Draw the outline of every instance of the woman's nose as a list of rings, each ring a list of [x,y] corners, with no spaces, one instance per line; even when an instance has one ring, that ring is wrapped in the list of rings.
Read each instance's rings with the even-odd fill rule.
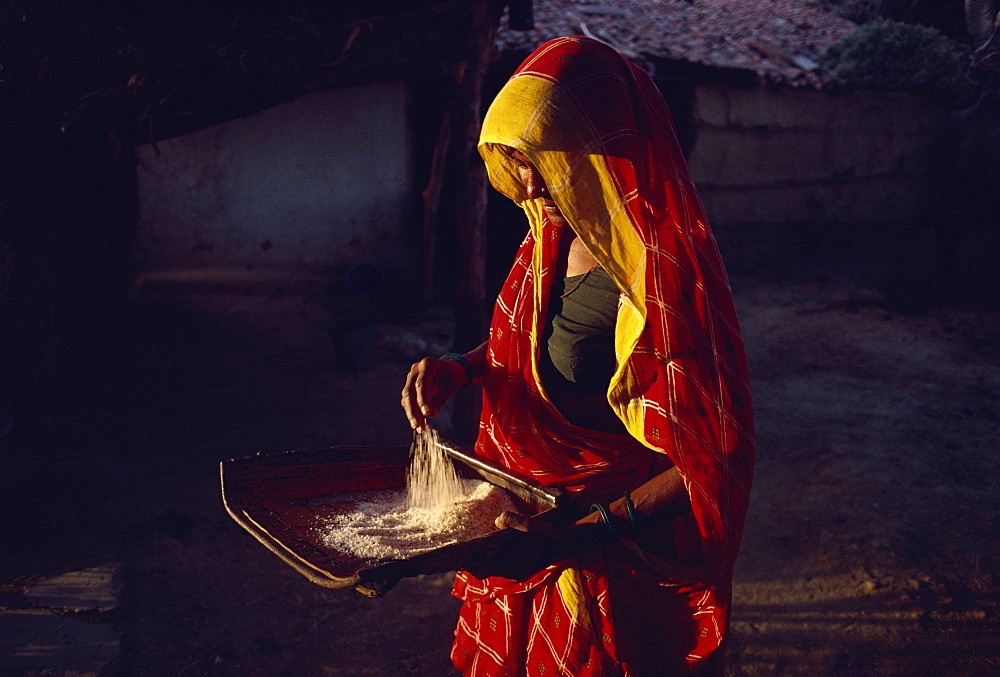
[[[533,169],[527,173],[525,184],[528,198],[531,199],[547,196],[548,192],[546,184],[537,170]]]

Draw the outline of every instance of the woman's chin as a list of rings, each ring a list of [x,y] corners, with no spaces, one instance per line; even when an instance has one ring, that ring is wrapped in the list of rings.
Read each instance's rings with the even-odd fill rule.
[[[561,227],[568,225],[568,222],[558,209],[546,207],[543,209],[550,222],[551,223],[556,226]]]

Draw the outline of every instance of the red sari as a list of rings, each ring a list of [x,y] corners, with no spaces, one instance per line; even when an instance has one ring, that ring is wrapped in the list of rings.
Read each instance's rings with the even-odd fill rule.
[[[654,557],[627,539],[554,563],[523,582],[459,572],[453,593],[463,601],[451,659],[469,675],[612,675],[681,674],[709,665],[727,630],[733,561],[738,551],[752,474],[753,436],[746,362],[726,274],[679,148],[667,108],[648,76],[604,44],[584,38],[561,38],[542,45],[516,72],[486,115],[480,147],[494,185],[525,208],[531,227],[496,303],[490,331],[477,453],[548,485],[615,499],[676,464],[690,496],[692,511],[663,529],[677,557]],[[615,340],[617,367],[607,397],[631,436],[593,431],[569,424],[551,402],[538,375],[538,352],[558,250],[559,234],[534,200],[527,199],[508,158],[495,144],[516,148],[528,156],[541,173],[560,212],[621,290]]]

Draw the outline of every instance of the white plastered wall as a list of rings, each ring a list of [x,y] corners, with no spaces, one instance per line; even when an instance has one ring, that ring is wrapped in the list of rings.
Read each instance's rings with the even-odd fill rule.
[[[140,203],[140,218],[133,253],[138,270],[239,267],[324,267],[368,261],[384,266],[403,265],[402,227],[411,191],[411,168],[406,86],[398,82],[314,93],[245,118],[137,148]]]

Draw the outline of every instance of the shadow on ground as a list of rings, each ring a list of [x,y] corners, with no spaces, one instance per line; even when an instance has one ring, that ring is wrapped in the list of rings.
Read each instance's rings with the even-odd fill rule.
[[[328,330],[337,310],[326,295],[303,291],[172,290],[138,294],[100,330],[100,360],[78,362],[48,418],[35,427],[19,426],[3,440],[0,458],[0,604],[7,612],[55,614],[64,628],[68,621],[107,628],[116,640],[117,652],[105,674],[154,675],[449,675],[448,649],[458,603],[448,595],[449,575],[406,580],[381,600],[315,586],[288,568],[230,520],[222,508],[218,488],[218,461],[254,453],[335,444],[406,444],[411,437],[398,404],[403,375],[412,359],[449,348],[453,323],[446,313],[381,315],[375,367],[355,374],[343,373]],[[776,281],[747,276],[734,280],[754,382],[760,452],[754,497],[738,572],[729,675],[988,675],[998,670],[998,516],[995,459],[1000,391],[996,312],[936,308],[904,313],[888,308],[878,290],[843,280]],[[31,598],[30,589],[56,576],[93,568],[113,571],[117,607],[102,611],[65,611]],[[35,675],[74,667],[56,642],[36,663]],[[31,674],[30,663],[0,657],[0,675]]]

